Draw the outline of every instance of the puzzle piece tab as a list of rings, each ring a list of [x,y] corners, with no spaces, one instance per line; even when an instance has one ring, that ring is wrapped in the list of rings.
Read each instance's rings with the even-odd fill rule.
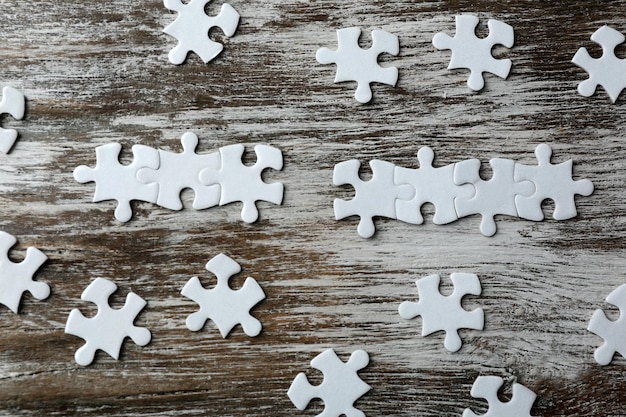
[[[417,155],[420,165],[420,169],[412,169],[401,167],[395,167],[395,181],[396,185],[409,184],[415,189],[415,196],[410,200],[396,200],[396,214],[398,219],[405,222],[415,224],[422,224],[421,206],[426,203],[432,203],[435,207],[435,213],[432,222],[439,225],[450,223],[458,219],[454,203],[455,198],[471,198],[475,192],[471,184],[458,185],[454,184],[454,164],[438,168],[433,167],[434,153],[430,147],[421,147]]]
[[[164,32],[178,40],[178,44],[169,52],[169,59],[171,63],[178,65],[183,63],[189,52],[195,52],[206,64],[220,54],[223,49],[223,45],[210,39],[209,32],[213,27],[219,27],[228,38],[233,36],[239,23],[240,16],[234,8],[227,3],[223,4],[219,14],[212,18],[205,13],[205,6],[212,0],[190,0],[186,2],[179,0],[164,0],[165,7],[178,13],[177,19],[165,28]]]
[[[578,91],[582,96],[589,97],[594,94],[598,86],[602,86],[614,104],[621,92],[626,86],[626,59],[620,59],[615,54],[615,48],[626,41],[624,35],[616,30],[605,25],[592,34],[591,40],[600,45],[603,52],[601,57],[597,59],[591,57],[586,48],[580,48],[573,57],[572,62],[583,69],[589,74],[589,78],[578,85]]]
[[[515,204],[516,196],[531,196],[535,190],[534,184],[529,181],[516,182],[514,178],[515,162],[508,159],[495,158],[490,160],[493,174],[491,179],[487,181],[481,179],[479,174],[480,166],[480,161],[476,159],[463,160],[455,165],[454,180],[457,185],[468,183],[475,187],[475,195],[471,199],[455,198],[455,205],[458,216],[462,217],[479,213],[482,217],[480,227],[481,233],[486,236],[493,236],[497,230],[494,218],[497,215],[517,216],[517,209]]]
[[[17,314],[22,296],[25,291],[29,291],[36,299],[42,300],[47,298],[50,293],[50,287],[45,283],[32,280],[33,276],[47,259],[46,255],[38,249],[31,247],[26,248],[26,255],[23,261],[18,263],[14,263],[9,259],[8,254],[11,248],[17,243],[17,239],[13,236],[5,232],[0,231],[0,303],[8,307],[13,312]]]
[[[588,326],[588,330],[603,338],[604,342],[594,353],[594,357],[597,363],[601,365],[608,365],[612,360],[615,353],[618,353],[626,359],[626,284],[622,284],[608,295],[606,302],[618,307],[620,312],[620,316],[618,320],[614,321],[608,319],[603,311],[599,309],[595,311]]]
[[[288,391],[288,395],[294,405],[300,410],[304,410],[312,399],[319,398],[324,402],[324,411],[317,417],[365,417],[364,413],[354,407],[354,403],[372,388],[362,381],[357,372],[369,364],[369,355],[363,350],[354,351],[347,363],[342,362],[337,356],[333,349],[327,349],[311,361],[311,366],[322,372],[324,377],[322,383],[317,386],[312,386],[304,373],[297,374]]]
[[[592,182],[586,179],[576,181],[572,179],[573,161],[569,160],[559,164],[551,164],[552,148],[546,144],[539,144],[534,151],[539,165],[532,166],[516,163],[515,168],[514,179],[519,182],[526,180],[531,181],[535,186],[534,194],[527,196],[517,195],[515,199],[518,215],[526,220],[541,221],[544,217],[541,205],[544,199],[552,199],[555,204],[553,218],[557,220],[564,220],[577,216],[577,211],[575,201],[575,194],[586,196],[592,195],[594,188]]]
[[[412,198],[414,191],[409,185],[395,185],[394,180],[395,166],[391,163],[379,160],[370,160],[370,165],[373,175],[369,181],[360,180],[359,174],[360,162],[356,160],[348,160],[335,165],[333,176],[333,184],[338,185],[351,184],[355,190],[355,197],[348,201],[340,199],[334,199],[334,212],[337,220],[354,215],[360,216],[360,221],[357,229],[360,236],[367,238],[372,236],[375,232],[374,217],[379,216],[396,219],[396,199],[402,199],[406,200]]]
[[[156,203],[158,199],[158,184],[154,183],[148,184],[141,183],[137,178],[137,172],[142,168],[158,169],[159,165],[159,154],[157,150],[143,145],[133,145],[132,150],[134,157],[133,162],[128,165],[119,164],[119,156],[122,146],[118,143],[112,143],[96,147],[96,167],[92,168],[82,165],[74,169],[74,177],[79,183],[96,182],[96,188],[92,202],[110,200],[117,200],[118,205],[115,211],[115,216],[118,221],[125,222],[129,221],[133,215],[130,201],[135,200]]]
[[[4,86],[2,93],[2,99],[0,102],[0,114],[9,114],[17,120],[21,120],[24,116],[25,110],[25,98],[22,92],[19,91],[12,87]],[[0,128],[0,151],[6,154],[11,150],[18,136],[18,132],[13,129]]]
[[[210,260],[206,265],[206,269],[217,276],[217,285],[212,289],[208,290],[204,288],[197,277],[191,278],[182,289],[181,294],[200,304],[200,310],[188,316],[186,323],[188,328],[193,331],[199,331],[208,319],[212,320],[217,326],[221,335],[225,338],[236,324],[240,324],[247,335],[253,337],[258,335],[262,329],[262,325],[257,319],[250,315],[250,310],[266,297],[256,280],[250,277],[246,279],[241,289],[235,291],[230,288],[228,284],[230,278],[241,271],[240,265],[224,254],[219,254]]]
[[[466,68],[471,71],[467,84],[469,88],[475,91],[483,90],[484,84],[483,72],[488,72],[496,75],[504,79],[508,77],[512,64],[510,59],[495,59],[492,54],[492,50],[495,45],[502,45],[508,48],[512,48],[514,41],[514,32],[512,26],[497,20],[488,20],[489,36],[480,40],[476,35],[475,30],[479,21],[478,17],[471,15],[457,15],[455,19],[456,23],[456,33],[453,38],[442,32],[435,35],[432,41],[434,47],[441,50],[448,49],[453,51],[448,69]]]
[[[322,64],[336,64],[337,68],[336,75],[334,82],[357,81],[357,86],[355,97],[360,103],[367,103],[373,98],[370,84],[374,82],[395,86],[398,78],[398,71],[396,67],[381,67],[378,63],[378,55],[386,53],[396,56],[399,52],[399,42],[397,37],[383,30],[372,30],[372,46],[368,49],[361,49],[358,42],[362,30],[356,27],[337,29],[338,49],[334,51],[328,48],[320,48],[316,54],[317,61]]]
[[[484,326],[484,311],[480,308],[470,311],[463,309],[461,303],[463,297],[467,295],[480,295],[481,291],[480,281],[475,274],[463,273],[452,273],[451,278],[455,290],[448,296],[442,295],[439,290],[440,279],[439,275],[431,275],[420,279],[416,281],[419,294],[419,303],[405,301],[399,305],[399,314],[406,319],[411,319],[418,316],[422,316],[422,336],[426,336],[432,333],[442,330],[446,332],[444,345],[447,350],[454,352],[458,351],[462,345],[462,341],[458,333],[459,329],[469,329],[482,330]]]
[[[137,316],[147,303],[142,298],[132,292],[127,295],[124,306],[117,310],[111,308],[108,303],[109,297],[116,291],[117,287],[113,282],[102,278],[97,278],[85,289],[81,296],[82,300],[95,303],[98,308],[97,314],[92,318],[85,318],[79,309],[73,309],[70,313],[65,328],[65,332],[79,337],[85,340],[86,344],[77,350],[75,354],[75,359],[77,363],[83,366],[91,364],[98,349],[102,350],[117,360],[125,337],[130,337],[136,345],[143,346],[149,343],[151,339],[151,334],[149,330],[142,327],[138,327],[133,324]]]
[[[482,398],[488,401],[489,407],[488,412],[480,416],[476,414],[469,408],[464,410],[462,417],[532,417],[530,413],[533,404],[536,398],[536,394],[526,387],[518,383],[512,384],[512,399],[508,402],[503,402],[498,399],[498,392],[504,382],[502,378],[497,376],[479,376],[474,383],[471,390],[471,396],[475,398]]]
[[[156,203],[161,206],[173,210],[181,210],[183,206],[180,196],[183,189],[190,188],[194,190],[195,196],[192,207],[197,210],[209,208],[219,204],[220,196],[220,188],[218,184],[206,186],[201,183],[199,177],[200,171],[207,168],[211,168],[216,170],[220,168],[220,156],[219,152],[199,155],[195,153],[199,138],[193,133],[187,132],[181,138],[183,153],[175,153],[159,150],[160,163],[158,169],[148,168],[143,168],[138,171],[137,176],[140,182],[148,184],[153,183],[158,183],[158,197]]]
[[[257,157],[256,163],[252,166],[245,165],[242,161],[244,147],[241,143],[220,148],[221,164],[221,169],[205,168],[200,173],[200,182],[205,185],[219,184],[221,188],[220,205],[224,205],[238,201],[243,203],[241,215],[243,220],[248,223],[258,220],[258,210],[256,206],[256,201],[265,201],[277,204],[282,204],[284,188],[282,183],[264,183],[261,174],[265,169],[270,168],[281,171],[283,163],[282,153],[279,149],[265,145],[256,145],[254,149]]]

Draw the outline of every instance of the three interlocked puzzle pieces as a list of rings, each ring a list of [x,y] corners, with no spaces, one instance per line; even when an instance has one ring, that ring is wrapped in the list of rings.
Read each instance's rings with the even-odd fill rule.
[[[375,233],[374,217],[382,216],[413,224],[424,223],[421,208],[427,202],[436,207],[432,222],[441,226],[473,214],[482,216],[480,231],[488,237],[496,233],[495,215],[507,215],[535,221],[544,220],[542,201],[554,200],[554,220],[564,220],[577,216],[575,195],[589,196],[593,191],[591,180],[573,180],[572,161],[551,163],[552,147],[543,143],[535,149],[537,165],[526,165],[504,158],[491,159],[492,179],[484,180],[479,176],[480,160],[470,159],[440,167],[433,167],[434,151],[424,146],[417,153],[420,169],[404,168],[382,160],[371,160],[372,180],[362,181],[359,176],[360,162],[352,159],[335,165],[333,179],[335,185],[351,184],[356,196],[350,201],[336,199],[334,205],[336,219],[360,215],[358,234],[369,238]],[[193,209],[199,210],[238,201],[243,203],[241,217],[247,223],[255,222],[259,216],[257,201],[282,204],[284,189],[283,183],[265,183],[261,173],[267,169],[282,170],[282,151],[267,145],[255,145],[257,161],[252,167],[242,163],[244,145],[228,145],[211,154],[197,154],[198,137],[189,131],[181,137],[183,152],[176,153],[138,145],[133,146],[133,162],[124,166],[119,160],[121,145],[113,142],[96,148],[96,167],[78,166],[73,173],[76,181],[97,183],[93,201],[116,200],[115,218],[124,223],[132,218],[131,200],[149,202],[171,210],[182,210],[181,191],[188,188],[194,191]],[[84,291],[80,299],[96,304],[98,313],[87,319],[77,308],[70,312],[64,332],[83,338],[86,343],[74,353],[78,365],[92,364],[98,349],[117,359],[126,336],[142,347],[151,341],[151,331],[133,324],[148,302],[130,291],[122,308],[115,310],[109,304],[109,298],[117,289],[115,282],[97,277]],[[250,338],[259,335],[263,325],[249,311],[266,297],[255,279],[248,277],[240,290],[230,289],[228,279],[242,270],[237,262],[221,253],[207,263],[205,268],[217,277],[217,286],[207,291],[196,276],[188,280],[180,293],[198,304],[200,310],[187,317],[186,324],[190,331],[199,331],[210,319],[225,338],[238,323]],[[405,301],[399,305],[399,315],[407,319],[422,316],[422,335],[445,331],[444,348],[454,353],[462,347],[460,329],[483,330],[484,314],[482,307],[469,311],[461,306],[465,295],[481,295],[480,279],[473,273],[452,273],[453,293],[446,297],[439,292],[440,276],[432,275],[416,280],[419,302]],[[311,360],[311,366],[323,372],[323,383],[313,387],[303,373],[297,375],[287,393],[297,409],[304,410],[313,398],[322,398],[325,408],[321,416],[365,416],[353,404],[372,388],[357,375],[369,362],[369,353],[357,349],[345,363],[329,348]],[[337,64],[335,82],[357,81],[356,100],[365,104],[372,99],[371,83],[397,85],[398,68],[379,66],[378,58],[380,54],[399,55],[399,37],[381,29],[372,31],[372,47],[364,50],[357,45],[362,29],[354,27],[337,30],[338,49],[319,48],[316,57],[319,64]],[[469,69],[468,87],[476,92],[484,89],[484,72],[506,79],[512,67],[511,59],[497,59],[491,54],[494,46],[513,47],[515,33],[510,25],[496,20],[488,20],[489,36],[480,39],[474,34],[480,19],[470,14],[456,17],[456,34],[437,33],[431,41],[436,49],[452,51],[448,69]],[[217,16],[208,16],[204,9],[209,0],[164,0],[164,5],[179,15],[164,31],[179,41],[169,54],[170,63],[179,65],[194,51],[206,64],[221,53],[224,46],[208,38],[209,29],[219,27],[228,38],[234,35],[241,15],[231,6],[225,3]],[[626,61],[616,57],[614,49],[626,39],[621,33],[604,25],[590,39],[603,47],[603,57],[594,58],[582,47],[571,60],[591,75],[577,87],[580,95],[591,96],[601,85],[614,103],[626,85]],[[17,239],[0,231],[0,302],[16,314],[24,291],[41,300],[50,296],[49,285],[32,279],[48,257],[30,246],[23,261],[15,264],[7,256]],[[594,313],[587,329],[603,338],[605,343],[594,352],[599,365],[609,364],[616,353],[626,357],[626,284],[611,292],[605,301],[620,308],[619,320],[609,320],[601,309]],[[514,382],[512,400],[502,403],[497,394],[505,381],[496,376],[479,376],[472,387],[471,396],[487,400],[490,410],[483,416],[528,416],[537,395],[525,387]],[[0,103],[0,111],[20,120],[24,117],[25,99],[20,91],[5,86]],[[16,130],[0,128],[0,151],[8,154],[18,137]],[[463,417],[478,417],[471,409],[464,410]]]

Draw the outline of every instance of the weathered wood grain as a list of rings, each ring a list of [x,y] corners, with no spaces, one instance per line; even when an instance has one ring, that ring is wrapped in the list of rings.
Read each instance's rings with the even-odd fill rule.
[[[13,256],[18,260],[27,246],[39,247],[51,258],[36,277],[52,285],[52,296],[42,303],[26,295],[19,316],[0,310],[0,415],[13,416],[39,415],[116,416],[313,416],[321,404],[298,413],[285,394],[296,373],[306,371],[312,381],[321,381],[308,362],[325,348],[333,347],[345,361],[355,348],[368,350],[372,362],[360,375],[374,388],[356,404],[369,416],[459,416],[467,406],[484,413],[487,404],[468,395],[475,377],[490,374],[521,382],[539,395],[532,414],[544,416],[626,416],[626,359],[617,356],[610,366],[598,367],[591,354],[602,340],[585,330],[594,309],[605,306],[605,296],[624,281],[626,229],[625,178],[626,163],[624,98],[613,105],[602,90],[589,99],[577,95],[576,85],[588,75],[569,62],[580,45],[599,55],[601,51],[588,37],[604,23],[626,32],[625,2],[463,1],[230,1],[242,15],[240,27],[217,60],[205,65],[194,55],[182,66],[169,65],[166,54],[177,42],[161,31],[175,16],[158,1],[0,2],[1,83],[22,89],[29,100],[24,121],[2,117],[3,126],[19,129],[20,138],[10,155],[0,156],[0,228],[21,240]],[[578,200],[579,216],[573,220],[534,222],[498,217],[498,234],[490,239],[480,235],[477,215],[446,226],[433,226],[429,206],[426,224],[419,226],[379,219],[377,236],[365,241],[356,234],[357,218],[335,222],[332,207],[334,197],[350,198],[352,190],[332,186],[332,166],[346,159],[382,159],[406,167],[417,167],[416,152],[424,144],[434,148],[439,165],[479,157],[489,177],[488,159],[499,156],[534,164],[534,146],[545,141],[555,149],[555,161],[575,159],[575,177],[592,179],[596,193]],[[184,193],[186,209],[177,213],[148,204],[137,204],[135,219],[124,225],[113,220],[114,202],[91,203],[94,184],[78,184],[71,176],[75,166],[95,163],[94,147],[111,142],[122,142],[128,162],[132,143],[179,151],[181,134],[190,129],[200,137],[199,152],[211,152],[232,143],[263,143],[281,148],[285,159],[284,170],[266,173],[268,180],[286,183],[284,205],[261,204],[261,220],[249,226],[240,221],[238,204],[198,211],[190,209],[191,193]],[[72,307],[91,315],[96,308],[80,301],[81,292],[95,276],[112,279],[121,287],[112,302],[119,307],[129,290],[149,301],[136,323],[151,329],[154,340],[144,348],[126,342],[118,362],[101,353],[90,367],[78,367],[72,356],[83,341],[62,332]],[[237,288],[247,275],[259,280],[268,297],[253,310],[265,328],[259,337],[250,339],[238,328],[224,340],[211,324],[197,334],[187,330],[183,321],[197,307],[178,293],[190,276],[199,275],[206,287],[214,283],[204,264],[222,251],[241,263],[244,272],[231,282]],[[476,272],[482,281],[483,295],[466,299],[467,307],[482,305],[486,314],[485,332],[463,331],[464,347],[455,355],[445,352],[441,333],[421,338],[420,320],[404,320],[396,313],[400,301],[417,298],[414,280],[436,272],[444,278],[444,292],[451,290],[447,276],[454,271]],[[447,71],[449,52],[435,50],[430,42],[437,31],[454,32],[454,14],[472,12],[482,19],[478,33],[486,34],[486,18],[498,18],[514,26],[517,44],[509,51],[496,49],[497,54],[514,60],[509,80],[488,76],[486,89],[477,95],[466,88],[467,70]],[[381,60],[400,69],[398,86],[374,85],[374,101],[362,106],[353,99],[354,83],[332,84],[334,67],[317,64],[314,51],[323,46],[336,48],[336,28],[363,27],[363,46],[369,45],[371,29],[382,28],[400,36],[401,55]],[[210,3],[208,12],[215,13],[220,5]]]

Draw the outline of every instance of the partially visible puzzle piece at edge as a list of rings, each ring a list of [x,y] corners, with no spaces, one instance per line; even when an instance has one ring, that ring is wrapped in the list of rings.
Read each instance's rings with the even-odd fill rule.
[[[623,284],[607,295],[606,302],[619,308],[620,315],[618,319],[614,321],[610,320],[601,309],[595,311],[588,326],[588,330],[604,339],[604,343],[594,351],[594,357],[597,363],[601,365],[608,365],[612,360],[615,354],[619,353],[622,357],[626,358],[626,284]]]
[[[181,294],[199,304],[200,310],[188,316],[186,324],[190,330],[197,331],[201,329],[207,320],[212,320],[217,326],[224,339],[237,324],[241,324],[245,334],[251,337],[257,336],[261,331],[262,327],[261,322],[250,314],[250,310],[257,304],[265,298],[265,294],[255,279],[247,277],[242,287],[238,290],[232,290],[229,286],[229,279],[241,271],[240,265],[229,257],[223,254],[219,254],[210,260],[206,265],[206,269],[217,277],[217,285],[213,288],[208,290],[203,287],[198,277],[191,278],[182,289]]]
[[[246,166],[241,160],[245,147],[241,144],[231,145],[220,148],[219,152],[204,154],[194,153],[199,140],[195,134],[187,131],[181,139],[183,150],[182,154],[158,150],[142,145],[133,145],[132,150],[134,158],[130,165],[122,165],[119,161],[119,155],[122,148],[120,144],[114,143],[103,145],[96,148],[96,166],[92,168],[82,165],[74,169],[74,178],[80,183],[95,182],[96,186],[93,202],[116,200],[118,205],[115,211],[115,217],[118,221],[127,222],[132,218],[131,200],[153,203],[172,210],[180,210],[183,206],[180,196],[182,190],[189,188],[196,192],[192,207],[198,210],[239,201],[243,203],[241,216],[244,221],[250,223],[258,220],[259,214],[256,204],[259,200],[281,205],[285,188],[281,182],[267,183],[262,179],[262,172],[269,168],[281,171],[283,163],[282,153],[279,149],[265,145],[255,145],[257,161],[253,166]]]
[[[483,90],[484,84],[483,73],[488,72],[504,79],[508,77],[512,64],[510,59],[495,59],[492,54],[493,46],[502,45],[508,48],[512,48],[514,41],[514,32],[512,26],[497,20],[488,20],[489,35],[482,39],[477,37],[475,30],[479,21],[478,17],[471,15],[457,15],[455,19],[456,23],[456,32],[454,38],[443,32],[434,35],[432,42],[435,48],[452,50],[452,54],[448,69],[457,69],[462,68],[471,70],[467,84],[469,88],[475,91]]]
[[[25,109],[25,98],[22,92],[19,91],[12,87],[7,86],[3,88],[2,95],[2,99],[0,102],[0,114],[10,114],[15,120],[20,120],[24,117]],[[6,154],[11,150],[18,136],[18,132],[13,129],[0,128],[0,151]]]
[[[481,291],[480,281],[475,274],[463,273],[453,273],[450,278],[454,286],[454,292],[448,296],[442,295],[439,289],[440,279],[439,275],[431,275],[420,279],[416,281],[419,297],[419,302],[406,301],[400,304],[399,309],[400,316],[406,319],[412,319],[418,316],[422,316],[422,335],[425,336],[441,330],[446,331],[444,345],[447,350],[454,352],[458,351],[462,346],[462,341],[458,333],[459,329],[468,329],[483,330],[484,324],[484,313],[481,307],[469,312],[462,308],[462,299],[467,295],[480,295]]]
[[[502,402],[498,397],[498,392],[504,383],[502,377],[489,375],[487,376],[479,376],[472,386],[471,396],[475,398],[482,398],[486,400],[490,407],[485,414],[478,415],[468,408],[463,411],[463,417],[532,417],[530,411],[537,397],[536,394],[521,384],[513,383],[513,394],[510,401],[506,402]]]
[[[624,43],[625,39],[624,35],[611,27],[605,25],[594,32],[591,37],[592,41],[598,44],[602,47],[602,56],[596,59],[591,57],[586,48],[583,47],[578,50],[572,60],[573,63],[583,69],[589,74],[589,78],[578,84],[578,91],[582,96],[589,97],[594,94],[598,86],[602,86],[609,96],[612,102],[615,103],[623,89],[626,88],[626,59],[621,59],[616,56],[615,49],[618,45]]]
[[[399,44],[398,37],[383,30],[372,30],[372,46],[368,49],[361,49],[358,42],[362,30],[356,27],[337,29],[338,49],[334,51],[328,48],[320,48],[316,54],[317,61],[322,64],[336,64],[336,74],[334,82],[357,81],[357,87],[354,98],[361,103],[367,103],[373,98],[370,84],[374,82],[395,86],[398,78],[398,71],[396,67],[381,67],[378,62],[378,56],[385,53],[395,56],[399,53]]]
[[[588,179],[573,180],[573,160],[555,164],[551,163],[552,149],[548,144],[539,144],[535,150],[538,165],[525,165],[509,159],[495,158],[490,161],[493,171],[492,179],[484,180],[479,175],[481,163],[476,159],[465,160],[438,168],[433,167],[434,152],[426,146],[418,151],[419,169],[403,168],[386,161],[372,160],[370,164],[373,174],[369,181],[362,181],[359,176],[360,161],[348,160],[335,165],[333,179],[335,185],[349,184],[355,189],[353,200],[334,199],[334,212],[337,220],[352,216],[359,216],[360,220],[357,229],[359,235],[365,238],[373,236],[376,230],[374,219],[379,216],[414,224],[423,224],[421,208],[424,203],[431,203],[435,208],[433,223],[443,225],[464,217],[476,214],[481,216],[480,232],[486,236],[493,236],[497,231],[495,215],[507,215],[534,221],[544,220],[542,205],[543,200],[553,200],[555,204],[553,215],[554,220],[565,220],[577,216],[575,195],[590,196],[594,190],[593,183]]]
[[[117,289],[117,285],[107,279],[97,278],[82,292],[81,299],[96,304],[98,308],[97,314],[91,318],[85,318],[79,309],[73,309],[70,313],[65,328],[65,332],[84,339],[86,343],[75,352],[75,359],[78,364],[85,366],[92,363],[97,350],[102,350],[118,361],[120,351],[125,338],[129,337],[139,346],[146,346],[151,341],[151,333],[147,328],[134,326],[134,321],[146,304],[142,298],[134,293],[128,293],[124,306],[119,309],[112,309],[109,304],[109,298]]]
[[[311,361],[311,366],[323,373],[323,382],[317,386],[310,385],[305,373],[298,374],[292,383],[288,391],[288,396],[294,405],[300,410],[304,410],[312,399],[319,398],[324,402],[324,411],[317,417],[337,417],[345,415],[347,417],[365,417],[364,413],[354,407],[354,403],[372,388],[359,377],[358,372],[369,364],[369,355],[364,350],[357,350],[352,353],[349,360],[345,363],[339,359],[333,349],[327,349]]]
[[[0,230],[0,303],[9,308],[12,312],[17,313],[24,292],[28,291],[38,300],[46,299],[50,293],[50,288],[47,283],[33,281],[33,276],[47,260],[47,256],[42,252],[35,248],[29,246],[26,250],[26,255],[22,262],[15,263],[10,260],[8,254],[12,247],[17,243],[17,239],[13,236]]]
[[[227,37],[232,37],[238,27],[240,16],[230,4],[224,2],[218,15],[213,17],[206,14],[205,7],[211,0],[191,0],[185,3],[180,0],[164,0],[165,7],[178,13],[177,19],[165,28],[164,32],[178,40],[178,44],[170,51],[168,56],[171,63],[178,65],[184,62],[189,52],[195,52],[205,64],[212,60],[223,51],[223,45],[210,39],[209,32],[213,27],[219,27]]]

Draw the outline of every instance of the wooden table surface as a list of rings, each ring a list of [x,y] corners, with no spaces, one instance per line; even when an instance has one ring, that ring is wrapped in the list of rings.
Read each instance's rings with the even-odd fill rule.
[[[286,395],[294,376],[305,371],[313,385],[322,381],[321,373],[310,367],[310,359],[330,347],[345,361],[356,348],[368,351],[371,363],[359,375],[373,388],[355,404],[368,416],[460,416],[467,407],[482,415],[488,403],[470,396],[471,385],[480,374],[505,377],[504,399],[517,381],[537,393],[533,416],[626,416],[626,360],[617,354],[610,366],[599,366],[592,355],[603,339],[585,330],[595,308],[610,309],[613,319],[620,313],[603,300],[625,280],[626,204],[625,96],[613,105],[602,88],[590,98],[580,96],[575,88],[588,75],[570,61],[581,45],[597,57],[602,49],[588,38],[604,23],[626,33],[625,1],[379,1],[231,0],[242,17],[236,35],[226,40],[218,29],[211,35],[225,43],[224,53],[206,65],[194,54],[180,67],[169,63],[167,54],[177,41],[161,31],[177,17],[158,1],[0,1],[1,84],[19,88],[27,97],[27,114],[21,122],[3,115],[2,126],[18,129],[21,136],[9,155],[0,155],[0,229],[20,239],[10,258],[19,261],[29,245],[39,248],[50,258],[35,277],[51,286],[51,297],[41,302],[26,293],[18,315],[0,308],[0,414],[4,416],[314,416],[324,407],[316,399],[306,411],[298,411]],[[498,233],[489,239],[479,233],[480,216],[470,216],[443,227],[432,224],[433,207],[426,206],[423,226],[379,218],[375,237],[366,240],[357,235],[357,217],[335,221],[333,198],[351,198],[352,188],[332,185],[333,166],[342,161],[379,159],[417,169],[416,151],[424,145],[434,148],[437,166],[479,157],[489,179],[489,158],[502,157],[535,165],[534,148],[542,142],[552,145],[555,163],[574,159],[574,177],[592,179],[596,191],[589,197],[577,197],[578,217],[563,221],[552,220],[553,203],[545,204],[546,220],[540,223],[502,215],[497,218]],[[135,215],[128,224],[114,220],[115,201],[91,203],[95,185],[77,183],[71,174],[77,165],[95,165],[95,147],[116,141],[124,146],[122,161],[131,161],[130,146],[138,143],[179,153],[181,135],[190,130],[200,137],[199,154],[237,143],[274,145],[283,151],[284,170],[266,172],[264,179],[285,183],[283,205],[260,203],[260,221],[249,225],[240,220],[240,203],[199,211],[191,209],[192,191],[183,192],[185,209],[175,212],[149,203],[134,203]],[[152,331],[152,342],[143,348],[126,339],[118,362],[100,351],[91,366],[78,366],[73,356],[84,340],[63,332],[69,312],[78,307],[88,317],[96,313],[95,305],[79,300],[82,292],[95,277],[109,278],[120,287],[111,302],[117,309],[131,290],[149,302],[135,323]],[[179,292],[190,277],[198,275],[207,289],[216,283],[204,264],[220,252],[234,258],[244,270],[230,281],[238,289],[249,275],[260,283],[268,297],[252,310],[264,327],[258,338],[247,337],[239,326],[224,340],[210,321],[201,332],[188,331],[184,320],[199,307]],[[405,320],[398,315],[399,302],[419,299],[414,280],[434,273],[443,277],[442,293],[451,292],[450,272],[476,273],[484,291],[463,301],[466,308],[484,307],[485,331],[461,330],[464,346],[455,354],[443,349],[443,332],[421,337],[421,319]],[[382,28],[400,37],[400,56],[381,56],[382,65],[399,67],[397,87],[374,84],[374,99],[364,106],[354,100],[355,83],[332,84],[336,68],[315,62],[318,47],[336,48],[336,29],[353,26],[363,28],[362,46],[369,47],[372,29]],[[515,45],[510,51],[497,46],[495,55],[514,61],[507,81],[487,74],[485,91],[473,93],[466,86],[468,70],[446,70],[451,52],[434,50],[433,34],[455,32],[454,15],[469,12],[481,18],[478,34],[487,35],[486,19],[499,19],[515,27]],[[212,16],[221,6],[217,0],[207,7]],[[251,145],[244,160],[255,162]]]

